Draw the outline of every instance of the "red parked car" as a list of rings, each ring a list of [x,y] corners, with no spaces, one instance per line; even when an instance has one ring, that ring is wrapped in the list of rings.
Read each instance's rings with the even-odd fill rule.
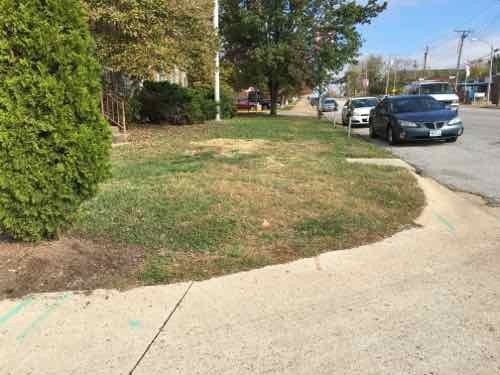
[[[249,100],[247,99],[238,99],[237,104],[237,109],[240,110],[249,110],[247,111],[255,110],[257,106],[257,103]]]

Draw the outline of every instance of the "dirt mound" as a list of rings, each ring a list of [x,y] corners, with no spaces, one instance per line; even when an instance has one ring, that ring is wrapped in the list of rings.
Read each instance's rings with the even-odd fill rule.
[[[239,139],[232,139],[218,138],[200,142],[191,142],[191,145],[198,147],[215,149],[217,153],[222,154],[229,154],[237,152],[244,154],[250,154],[255,152],[261,149],[272,145],[272,143],[266,140],[254,139],[245,140]]]
[[[119,249],[89,241],[85,241],[73,239],[63,239],[58,241],[46,242],[35,245],[31,244],[0,242],[0,298],[16,298],[30,293],[69,290],[89,290],[103,288],[120,288],[126,286],[133,286],[136,282],[138,268],[143,264],[144,254],[141,249],[123,248]]]

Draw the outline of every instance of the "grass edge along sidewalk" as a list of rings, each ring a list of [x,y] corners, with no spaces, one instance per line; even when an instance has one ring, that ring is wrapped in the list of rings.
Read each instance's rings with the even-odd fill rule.
[[[388,153],[355,137],[348,141],[344,129],[333,129],[328,122],[308,118],[253,116],[239,117],[222,123],[181,127],[167,126],[136,127],[131,130],[130,144],[113,150],[113,178],[101,186],[98,196],[83,206],[73,227],[62,240],[41,244],[2,244],[2,256],[9,256],[11,269],[16,269],[0,285],[3,296],[18,296],[31,292],[72,289],[125,288],[138,285],[168,283],[186,280],[198,280],[316,255],[323,252],[349,248],[377,241],[413,224],[423,206],[424,196],[409,172],[400,168],[350,164],[345,158],[391,157]],[[31,272],[35,264],[40,271]]]

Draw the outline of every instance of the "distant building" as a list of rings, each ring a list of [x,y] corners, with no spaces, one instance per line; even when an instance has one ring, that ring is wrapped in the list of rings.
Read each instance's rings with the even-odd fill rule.
[[[188,87],[188,80],[187,73],[179,69],[179,68],[175,66],[169,73],[161,73],[155,72],[153,76],[155,82],[163,82],[167,81],[173,84],[176,84],[182,87]]]
[[[462,102],[468,104],[474,102],[474,98],[478,96],[477,94],[483,94],[480,96],[486,98],[487,93],[488,89],[488,82],[475,80],[473,81],[464,81],[459,83],[458,88],[458,94]]]
[[[104,91],[126,98],[131,97],[134,91],[142,86],[142,81],[139,81],[131,79],[126,75],[120,72],[116,72],[108,68],[104,68],[102,77],[103,81]],[[176,84],[182,87],[188,87],[189,82],[188,81],[187,73],[175,66],[169,73],[152,71],[151,74],[151,79],[156,82],[169,82],[173,84]]]

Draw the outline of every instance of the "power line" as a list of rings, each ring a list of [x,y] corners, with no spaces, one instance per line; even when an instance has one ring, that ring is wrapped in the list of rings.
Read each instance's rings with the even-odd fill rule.
[[[491,0],[488,6],[487,4],[482,11],[478,13],[471,19],[471,16],[468,12],[466,17],[462,20],[454,21],[458,24],[463,24],[471,29],[475,29],[478,23],[482,21],[483,16],[490,14],[493,10],[493,9],[500,5],[500,0]],[[431,49],[436,47],[437,42],[442,41],[445,37],[445,35],[449,35],[451,30],[447,28],[437,32],[439,33],[437,37],[430,40],[425,43],[431,46]],[[471,20],[468,22],[466,21]]]
[[[488,22],[484,22],[480,28],[475,32],[478,35],[480,35],[485,32],[497,21],[500,16],[500,12],[496,13],[495,13],[492,18]]]
[[[479,12],[474,16],[470,22],[465,22],[472,17],[467,13],[467,19],[464,19],[458,23],[464,23],[470,27],[470,29],[474,29],[482,20],[483,16],[489,14],[497,8],[500,4],[500,0],[491,0],[491,2],[485,6],[483,10]],[[451,40],[444,35],[449,35],[451,29],[443,29],[440,31],[438,31],[438,37],[431,39],[426,42],[426,48],[428,47],[430,51],[434,50],[449,42]],[[487,22],[486,25],[483,21],[483,26],[480,28],[484,30],[485,25],[488,27],[497,19],[500,14],[495,14],[491,21]]]
[[[491,54],[489,53],[486,55],[482,55],[484,56],[466,60],[470,63],[480,63],[483,61],[481,60],[489,59]]]

